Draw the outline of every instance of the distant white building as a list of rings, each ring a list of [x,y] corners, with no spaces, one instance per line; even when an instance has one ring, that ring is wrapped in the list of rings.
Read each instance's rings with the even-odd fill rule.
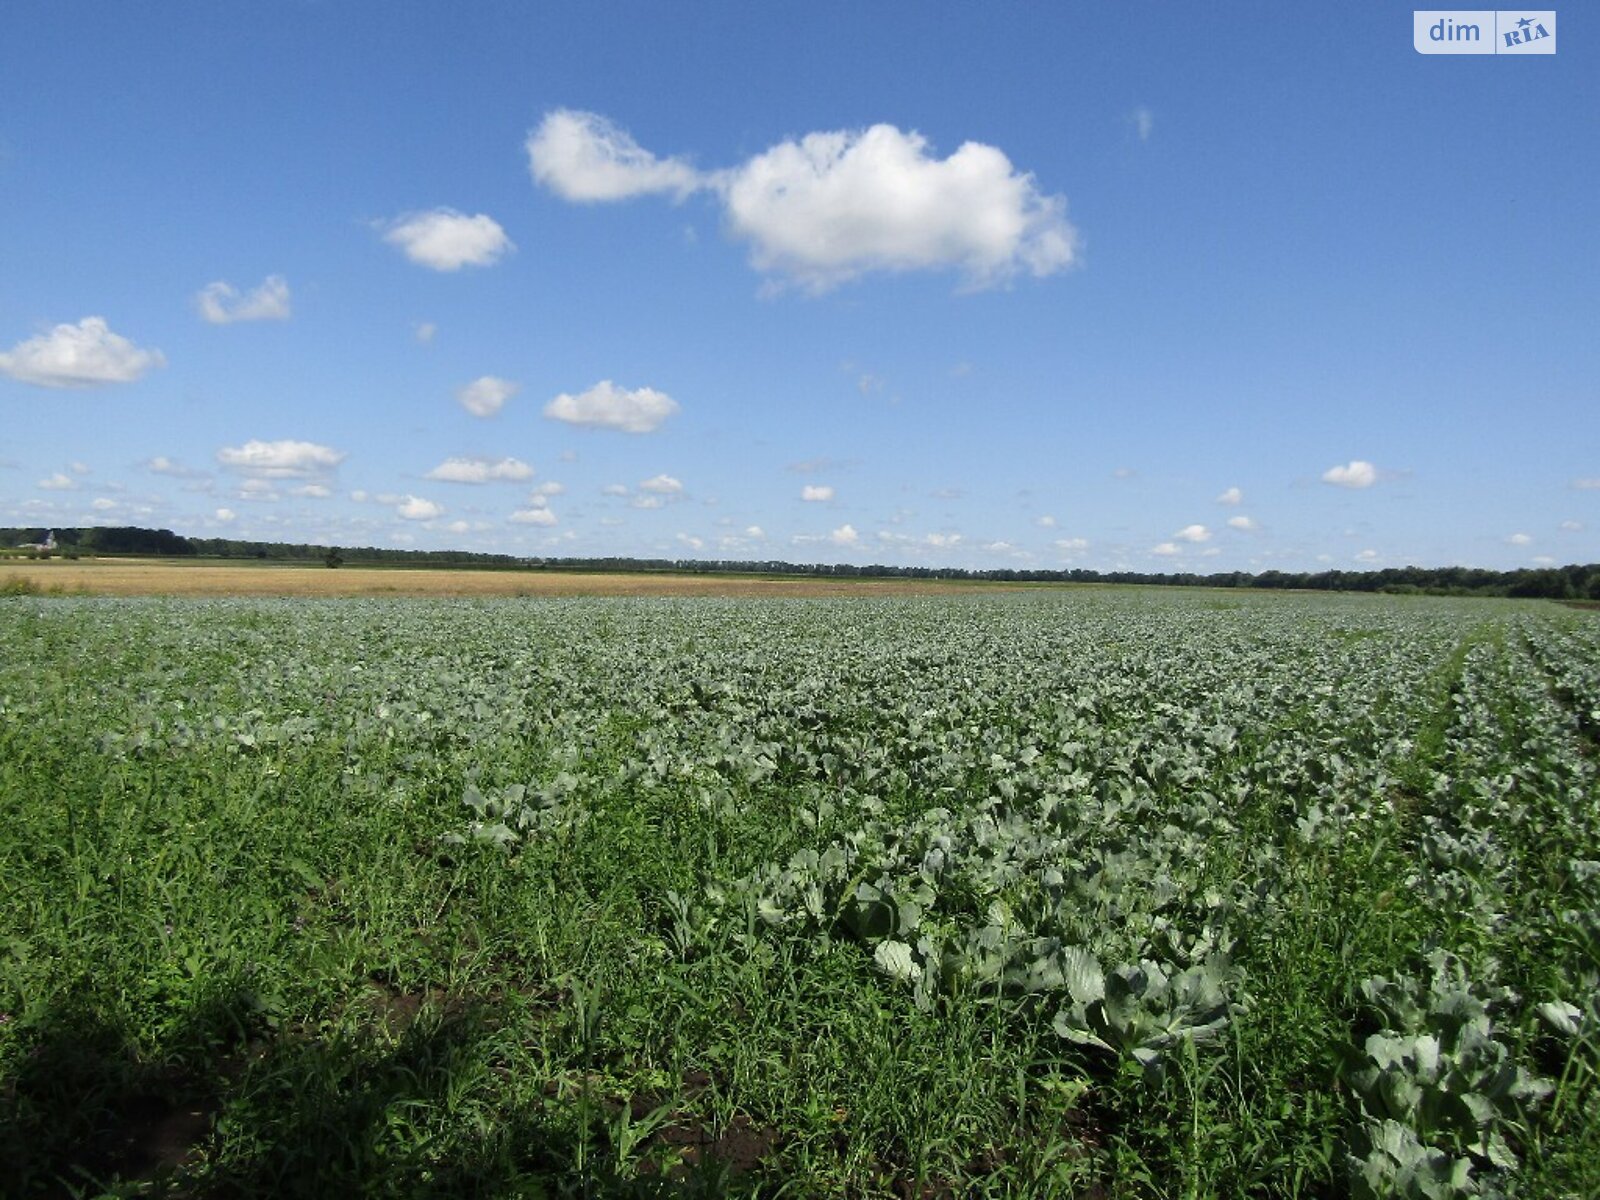
[[[35,543],[23,543],[18,545],[16,549],[44,552],[54,552],[57,548],[57,544],[54,531],[49,530],[43,541]]]

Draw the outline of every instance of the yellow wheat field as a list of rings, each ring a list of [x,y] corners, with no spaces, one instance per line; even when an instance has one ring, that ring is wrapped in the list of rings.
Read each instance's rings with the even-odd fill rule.
[[[118,559],[114,560],[0,560],[0,595],[25,579],[41,592],[117,596],[291,596],[314,597],[397,596],[431,597],[690,596],[807,597],[943,594],[980,587],[999,588],[1007,585],[968,583],[964,581],[745,577],[718,575],[553,572],[537,570],[489,570],[344,566],[335,570],[319,565],[235,564],[157,560]]]

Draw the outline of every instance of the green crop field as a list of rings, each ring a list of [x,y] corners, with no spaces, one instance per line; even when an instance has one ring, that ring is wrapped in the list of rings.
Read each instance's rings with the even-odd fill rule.
[[[0,1193],[28,1196],[1309,1196],[1600,1196],[1600,618],[1543,603],[1126,590],[845,599],[116,600],[22,595],[0,603]]]

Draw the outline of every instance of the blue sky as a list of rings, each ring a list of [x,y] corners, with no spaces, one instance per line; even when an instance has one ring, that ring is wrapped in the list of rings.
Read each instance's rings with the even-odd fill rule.
[[[1212,571],[1461,563],[1497,567],[1600,560],[1600,323],[1596,26],[1580,8],[1563,9],[1555,56],[1419,56],[1411,44],[1412,9],[1392,6],[930,4],[87,4],[20,0],[0,14],[0,525],[144,524],[198,536],[564,554]]]

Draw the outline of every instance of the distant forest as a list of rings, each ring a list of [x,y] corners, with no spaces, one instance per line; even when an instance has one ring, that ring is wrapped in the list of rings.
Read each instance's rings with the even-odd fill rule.
[[[482,569],[714,573],[842,577],[875,577],[1017,582],[1061,582],[1499,596],[1600,601],[1600,563],[1502,571],[1462,567],[1405,567],[1368,571],[1168,573],[1074,569],[1049,570],[1005,568],[981,570],[947,567],[796,563],[779,560],[737,560],[528,557],[460,551],[426,551],[183,537],[170,531],[130,527],[56,528],[56,556],[164,556],[316,563],[334,567],[344,563],[466,567]],[[0,528],[0,548],[42,542],[48,530],[41,528]]]

